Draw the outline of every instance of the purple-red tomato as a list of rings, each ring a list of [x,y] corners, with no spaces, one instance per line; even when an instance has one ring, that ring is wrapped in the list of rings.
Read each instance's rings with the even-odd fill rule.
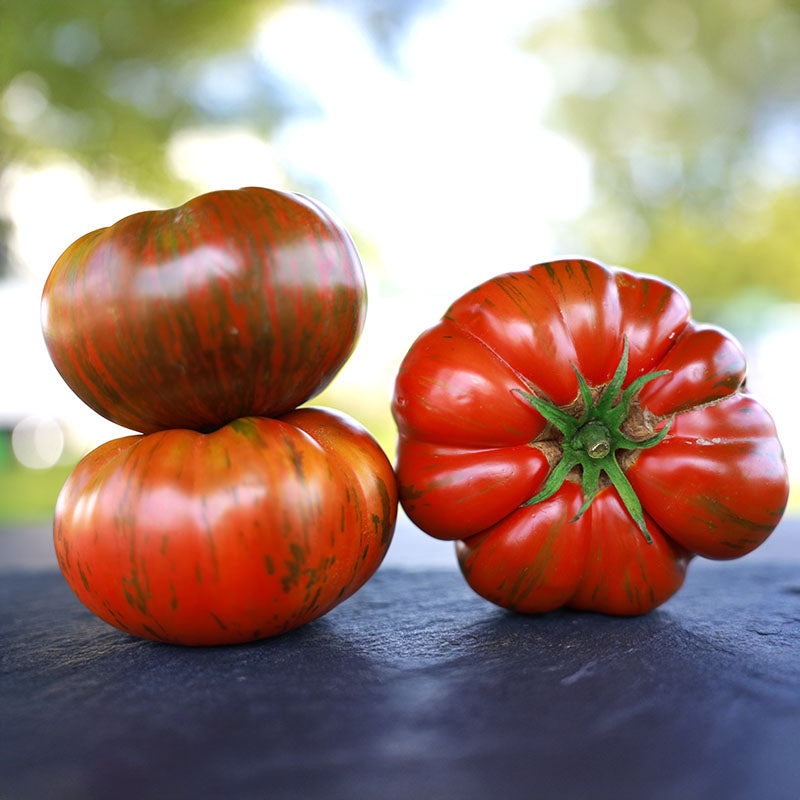
[[[770,414],[744,390],[745,360],[737,342],[721,329],[693,322],[686,295],[665,281],[585,260],[559,260],[491,279],[454,302],[441,321],[415,341],[399,369],[392,408],[399,430],[397,470],[401,501],[412,521],[434,537],[456,540],[459,563],[471,588],[496,604],[523,612],[543,612],[562,606],[623,615],[645,613],[665,601],[680,587],[693,553],[722,560],[742,556],[761,544],[779,522],[787,500],[789,476]]]
[[[344,415],[318,408],[301,408],[276,419],[252,417],[238,419],[210,433],[182,429],[118,438],[95,449],[78,464],[61,491],[55,512],[54,541],[61,570],[79,599],[101,619],[136,636],[185,645],[212,645],[245,642],[285,632],[321,616],[355,592],[376,571],[390,543],[396,519],[397,497],[393,470],[382,450],[362,427]]]
[[[120,425],[146,433],[168,428],[189,428],[207,432],[242,416],[277,416],[305,402],[326,387],[350,355],[364,323],[366,285],[357,252],[346,230],[319,204],[303,196],[260,188],[210,192],[173,209],[138,213],[80,238],[61,255],[45,284],[42,301],[42,324],[46,344],[56,368],[75,393],[97,412]]]

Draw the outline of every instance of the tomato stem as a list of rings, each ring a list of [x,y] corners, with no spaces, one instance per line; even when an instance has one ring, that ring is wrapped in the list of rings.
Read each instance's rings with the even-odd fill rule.
[[[588,508],[599,490],[599,480],[601,472],[605,473],[648,544],[653,542],[647,529],[641,504],[616,457],[616,450],[634,450],[654,447],[664,439],[668,432],[674,417],[656,434],[644,440],[630,439],[621,432],[620,427],[628,417],[631,401],[639,390],[648,382],[669,372],[665,369],[640,376],[625,389],[618,403],[614,404],[626,377],[628,362],[628,340],[625,336],[622,356],[611,380],[596,402],[585,379],[573,363],[584,405],[581,415],[577,418],[551,403],[526,392],[520,392],[537,411],[564,435],[561,459],[552,469],[539,492],[521,506],[534,505],[547,499],[558,491],[570,470],[579,464],[582,469],[583,504],[572,521],[578,520]]]
[[[602,423],[596,420],[592,420],[581,427],[578,432],[573,438],[571,444],[577,450],[583,449],[590,458],[597,459],[603,459],[608,455],[611,449],[612,437],[607,427]]]

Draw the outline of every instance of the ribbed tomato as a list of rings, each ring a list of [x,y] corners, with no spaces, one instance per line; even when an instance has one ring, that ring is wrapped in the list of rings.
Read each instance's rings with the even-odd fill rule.
[[[301,196],[260,188],[204,194],[174,209],[138,213],[80,238],[58,259],[45,285],[42,302],[43,331],[52,360],[69,386],[96,412],[130,429],[147,432],[168,428],[213,429],[242,416],[276,416],[309,400],[328,384],[352,352],[363,325],[365,310],[365,283],[359,259],[349,235],[320,204]]]
[[[209,434],[182,429],[117,439],[101,446],[82,459],[63,487],[56,508],[54,538],[60,568],[77,596],[91,611],[110,624],[140,637],[188,645],[208,645],[244,642],[282,633],[323,615],[354,592],[376,571],[389,545],[396,520],[397,495],[392,468],[382,450],[363,428],[343,415],[323,409],[303,408],[274,419],[252,417],[239,419]]]
[[[472,589],[499,605],[525,612],[543,612],[562,606],[620,614],[643,614],[666,600],[680,587],[693,553],[722,560],[746,554],[763,542],[780,520],[788,495],[787,469],[772,419],[744,389],[745,361],[738,343],[722,330],[693,323],[686,295],[665,281],[585,260],[560,260],[490,279],[455,302],[440,322],[417,339],[403,361],[396,382],[393,411],[399,430],[397,470],[402,504],[413,522],[434,537],[457,540],[458,561]]]

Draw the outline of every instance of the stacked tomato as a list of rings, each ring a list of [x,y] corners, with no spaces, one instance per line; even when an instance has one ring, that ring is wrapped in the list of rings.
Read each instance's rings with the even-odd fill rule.
[[[175,209],[136,214],[79,239],[59,258],[45,285],[42,304],[43,331],[53,363],[75,393],[102,416],[140,433],[108,442],[86,456],[69,477],[58,499],[53,533],[61,571],[81,601],[103,620],[136,636],[182,644],[219,644],[249,641],[287,631],[322,615],[356,591],[377,569],[391,541],[398,501],[391,464],[368,432],[345,415],[318,408],[297,408],[328,385],[352,352],[363,324],[366,302],[363,272],[351,238],[322,206],[302,196],[257,188],[206,193]]]
[[[562,606],[625,615],[644,613],[664,602],[680,587],[692,555],[728,560],[748,553],[764,541],[782,517],[788,494],[787,468],[771,417],[745,389],[745,359],[737,342],[723,330],[692,321],[687,296],[666,281],[586,260],[570,259],[541,264],[485,282],[453,303],[440,322],[418,338],[404,359],[396,383],[393,409],[400,433],[397,469],[402,504],[414,522],[434,537],[456,540],[459,564],[471,588],[492,602],[523,612],[545,612]]]

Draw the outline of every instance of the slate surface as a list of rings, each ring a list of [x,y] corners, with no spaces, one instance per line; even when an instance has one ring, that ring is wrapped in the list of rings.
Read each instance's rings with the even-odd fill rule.
[[[627,619],[563,612],[530,619],[496,609],[472,593],[454,568],[404,567],[403,551],[413,534],[401,529],[397,553],[359,593],[324,618],[282,637],[246,646],[203,649],[180,648],[137,640],[103,624],[80,605],[52,564],[46,531],[0,532],[0,799],[255,798],[415,798],[594,798],[696,798],[798,800],[800,795],[800,526],[795,520],[772,535],[780,545],[729,564],[695,561],[683,589],[662,608],[643,618]]]

